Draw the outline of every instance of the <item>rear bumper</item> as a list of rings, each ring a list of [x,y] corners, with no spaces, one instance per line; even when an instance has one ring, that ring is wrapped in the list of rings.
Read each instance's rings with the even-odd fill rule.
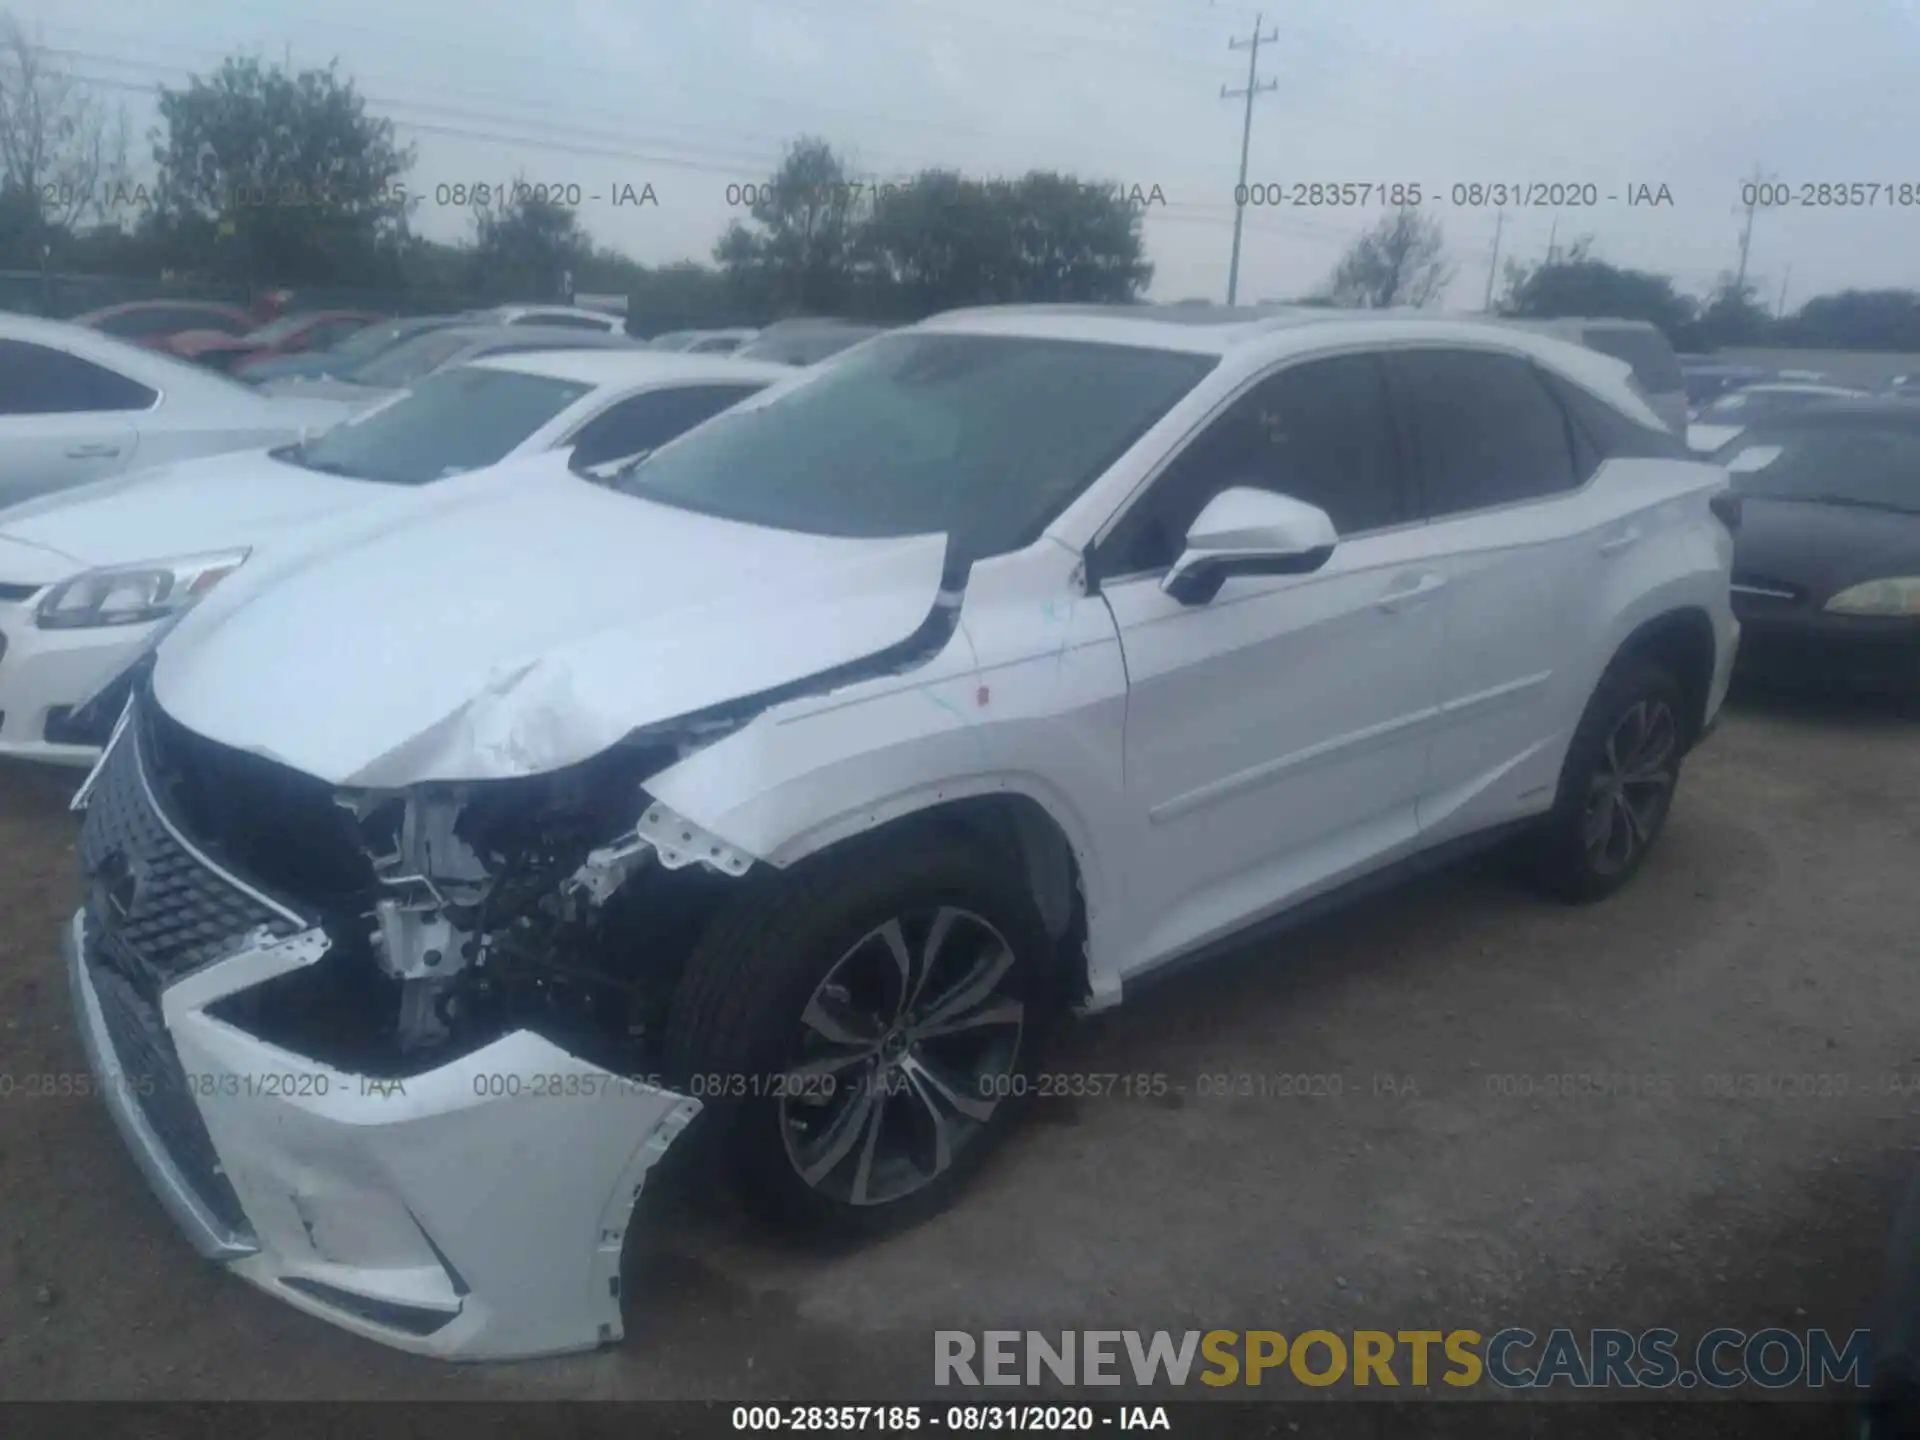
[[[79,1028],[103,1098],[121,1136],[160,1202],[199,1252],[288,1303],[364,1337],[415,1353],[462,1360],[522,1358],[588,1349],[621,1337],[620,1263],[625,1230],[648,1171],[700,1107],[697,1101],[593,1067],[528,1031],[515,1032],[435,1070],[391,1082],[350,1074],[267,1043],[207,1013],[218,999],[320,959],[329,946],[317,930],[247,946],[170,984],[145,1016],[100,954],[90,954],[85,912],[75,916],[62,936]]]

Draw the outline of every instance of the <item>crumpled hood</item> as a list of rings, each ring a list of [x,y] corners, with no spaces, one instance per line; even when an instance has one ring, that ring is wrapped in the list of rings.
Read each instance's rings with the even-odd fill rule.
[[[813,536],[720,520],[618,494],[570,475],[563,457],[539,456],[422,488],[414,504],[353,513],[301,546],[281,546],[224,582],[184,618],[158,651],[153,683],[159,704],[190,729],[338,784],[386,788],[428,781],[502,778],[554,770],[604,751],[633,729],[769,689],[860,659],[909,638],[931,612],[940,588],[947,542],[940,535],[874,540]]]
[[[256,544],[276,531],[392,492],[397,487],[321,474],[272,459],[263,449],[183,461],[53,493],[0,510],[0,537],[67,557],[66,575],[88,567],[138,562]]]

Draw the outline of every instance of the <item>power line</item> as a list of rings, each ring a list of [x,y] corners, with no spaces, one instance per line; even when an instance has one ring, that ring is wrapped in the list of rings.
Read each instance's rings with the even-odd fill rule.
[[[1235,198],[1235,218],[1226,302],[1231,307],[1236,301],[1245,205],[1251,126],[1254,101],[1261,92],[1277,90],[1277,81],[1259,82],[1257,78],[1258,53],[1264,39],[1270,43],[1277,40],[1277,32],[1263,38],[1260,27],[1263,16],[1257,15],[1251,36],[1244,44],[1249,51],[1248,80],[1244,90],[1230,90],[1223,84],[1220,94],[1222,99],[1241,97],[1245,99],[1242,140]],[[1228,42],[1230,50],[1242,48],[1243,42],[1235,37]]]

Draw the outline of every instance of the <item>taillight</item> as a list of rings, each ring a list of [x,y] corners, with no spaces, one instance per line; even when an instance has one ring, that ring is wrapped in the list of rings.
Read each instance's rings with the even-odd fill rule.
[[[1710,510],[1730,533],[1738,533],[1742,517],[1742,496],[1737,492],[1730,489],[1714,494],[1709,501]]]

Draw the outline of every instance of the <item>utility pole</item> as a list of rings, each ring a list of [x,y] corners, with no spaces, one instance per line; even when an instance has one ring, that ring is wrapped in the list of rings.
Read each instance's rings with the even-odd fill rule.
[[[1757,164],[1750,183],[1750,197],[1745,206],[1745,218],[1740,239],[1739,258],[1734,287],[1736,295],[1744,294],[1753,224],[1761,186],[1770,181]]]
[[[1546,266],[1550,268],[1555,264],[1557,228],[1557,214],[1550,225],[1549,243],[1547,249]]]
[[[1786,268],[1781,285],[1780,292],[1776,307],[1775,319],[1783,318],[1791,272],[1790,263]]]
[[[1483,311],[1489,315],[1492,311],[1494,286],[1497,272],[1501,239],[1504,223],[1504,209],[1496,213],[1496,231],[1493,241]]]
[[[1262,14],[1257,16],[1250,40],[1229,39],[1229,49],[1248,48],[1250,53],[1247,85],[1244,90],[1230,90],[1222,85],[1221,98],[1245,97],[1245,104],[1238,184],[1235,193],[1236,208],[1226,303],[1231,307],[1236,301],[1245,203],[1251,127],[1254,100],[1259,93],[1276,89],[1277,81],[1259,82],[1257,78],[1257,60],[1260,44],[1277,42],[1277,32],[1263,36],[1261,31]]]

